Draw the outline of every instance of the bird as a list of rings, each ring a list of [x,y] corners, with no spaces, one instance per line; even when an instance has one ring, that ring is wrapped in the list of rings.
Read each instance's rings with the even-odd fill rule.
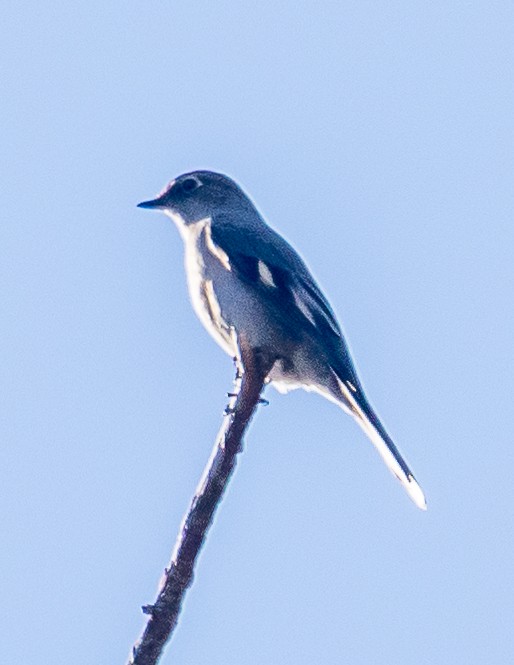
[[[239,355],[238,338],[243,336],[250,348],[266,352],[273,362],[266,380],[282,393],[297,388],[316,392],[339,406],[355,420],[373,444],[389,469],[398,479],[416,505],[426,511],[425,496],[411,469],[389,435],[366,395],[341,328],[330,304],[301,256],[284,238],[269,225],[244,190],[229,176],[209,170],[195,170],[172,179],[156,198],[139,203],[137,207],[164,212],[177,226],[184,242],[186,275],[192,306],[203,325],[221,347],[234,359]]]

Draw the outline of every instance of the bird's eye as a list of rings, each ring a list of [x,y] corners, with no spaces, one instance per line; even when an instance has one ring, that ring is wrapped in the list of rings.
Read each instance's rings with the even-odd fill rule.
[[[199,183],[193,178],[186,178],[181,184],[181,188],[185,193],[189,193],[195,190],[199,185]]]

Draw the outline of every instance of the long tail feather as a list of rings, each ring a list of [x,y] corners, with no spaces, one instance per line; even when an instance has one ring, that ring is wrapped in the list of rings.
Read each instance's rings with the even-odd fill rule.
[[[350,409],[351,414],[371,441],[392,473],[397,477],[415,504],[422,510],[426,510],[427,506],[424,494],[414,475],[377,416],[365,398],[356,395],[348,385],[337,377],[338,383],[346,403],[344,407]]]

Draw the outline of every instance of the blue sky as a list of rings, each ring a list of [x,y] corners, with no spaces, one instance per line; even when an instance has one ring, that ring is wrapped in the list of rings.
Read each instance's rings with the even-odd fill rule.
[[[2,656],[5,663],[123,663],[144,622],[139,607],[152,601],[184,511],[208,457],[232,379],[232,364],[196,321],[187,299],[180,237],[167,218],[136,209],[136,202],[154,196],[169,178],[196,167],[227,171],[247,189],[267,218],[304,255],[343,323],[368,393],[425,489],[430,507],[426,515],[414,507],[354,423],[333,405],[312,394],[267,392],[271,405],[261,409],[247,437],[246,448],[200,559],[197,576],[163,664],[408,664],[511,663],[514,656],[513,504],[514,280],[513,243],[514,171],[513,4],[506,2],[281,2],[100,3],[8,3],[2,14],[1,103],[0,107],[2,206],[0,281],[2,308],[0,544]]]

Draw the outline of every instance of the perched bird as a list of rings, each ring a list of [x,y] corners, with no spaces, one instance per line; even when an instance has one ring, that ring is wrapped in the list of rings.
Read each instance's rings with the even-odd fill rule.
[[[297,387],[315,391],[337,404],[354,418],[375,446],[388,467],[399,480],[419,509],[426,509],[425,497],[413,474],[370,404],[359,379],[346,342],[330,305],[301,257],[279,234],[269,227],[245,192],[229,176],[209,171],[197,171],[184,174],[171,181],[157,198],[140,203],[139,207],[163,211],[176,223],[185,244],[185,264],[190,295],[195,311],[207,330],[231,357],[238,357],[237,335],[243,334],[250,348],[263,350],[275,360],[267,379],[282,393]]]

